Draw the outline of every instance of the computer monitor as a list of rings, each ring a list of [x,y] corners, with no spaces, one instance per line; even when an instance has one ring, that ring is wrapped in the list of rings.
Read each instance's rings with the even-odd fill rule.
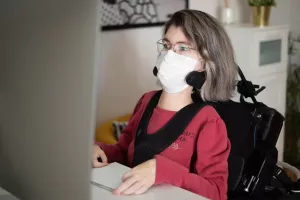
[[[98,58],[97,34],[99,34],[98,19],[98,0],[81,0],[77,1],[65,0],[10,0],[8,1],[0,1],[0,50],[0,180],[0,186],[23,200],[85,200],[89,198],[90,187],[89,183],[91,163],[91,147],[95,126],[95,114]]]

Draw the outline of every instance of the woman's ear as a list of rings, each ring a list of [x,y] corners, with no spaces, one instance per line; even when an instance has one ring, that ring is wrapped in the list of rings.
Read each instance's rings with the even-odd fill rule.
[[[200,72],[205,71],[205,61],[206,60],[202,59],[201,60],[200,59],[196,65],[195,70],[196,71]]]

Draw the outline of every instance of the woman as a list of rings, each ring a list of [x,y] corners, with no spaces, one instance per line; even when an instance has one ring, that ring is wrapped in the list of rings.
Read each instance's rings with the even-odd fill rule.
[[[205,101],[224,101],[229,100],[233,93],[235,87],[236,67],[234,60],[233,51],[229,38],[222,27],[214,18],[203,12],[194,10],[183,10],[175,13],[165,26],[163,39],[158,41],[159,57],[157,64],[158,72],[157,77],[163,88],[162,94],[149,122],[147,130],[148,135],[154,133],[162,127],[173,117],[175,113],[193,102],[191,95],[194,88],[186,83],[185,78],[191,71],[204,71],[206,75],[205,82],[198,93],[200,98]],[[113,193],[126,195],[145,193],[151,186],[163,183],[175,185],[213,200],[222,200],[227,199],[227,189],[228,167],[227,160],[230,150],[230,143],[228,139],[225,124],[212,106],[206,106],[200,110],[175,142],[162,152],[151,159],[135,167],[123,176],[122,183]],[[127,126],[116,145],[107,145],[100,143],[95,143],[93,147],[93,167],[102,167],[111,162],[118,162],[131,167],[134,153],[134,142],[136,130],[144,110],[155,92],[145,93],[139,101]],[[190,160],[195,153],[196,157],[194,163]],[[101,157],[102,162],[98,162],[97,157]]]

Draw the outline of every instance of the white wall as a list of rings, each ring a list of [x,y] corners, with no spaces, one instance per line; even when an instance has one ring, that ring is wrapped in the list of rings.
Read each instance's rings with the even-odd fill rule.
[[[270,19],[270,25],[274,25],[287,24],[296,25],[300,28],[300,23],[296,23],[296,19],[299,19],[300,17],[298,10],[300,7],[300,0],[276,0],[277,6],[272,8]],[[248,4],[248,0],[229,0],[229,6],[233,9],[234,19],[237,22],[250,22],[251,18],[251,10]],[[224,0],[209,0],[209,4],[207,0],[190,0],[190,8],[201,10],[210,14],[215,17],[219,18],[219,11],[221,5],[222,7]]]
[[[190,8],[203,11],[219,19],[220,17],[220,8],[224,5],[224,1],[222,0],[208,0],[210,1],[204,0],[190,0]],[[250,9],[249,9],[247,4],[248,0],[229,0],[229,6],[232,8],[234,21],[245,22],[249,21],[250,19]]]
[[[300,35],[300,25],[299,18],[300,20],[299,14],[300,4],[300,0],[292,0],[291,9],[291,14],[290,18],[292,33],[293,37],[296,37]],[[296,54],[292,56],[291,57],[291,63],[300,64],[300,54],[299,50],[300,48],[300,44],[294,44],[297,46],[295,46],[298,50]]]
[[[157,53],[155,43],[161,36],[161,31],[162,27],[155,27],[153,28],[147,28],[115,31],[103,32],[102,37],[102,60],[100,73],[101,81],[99,88],[98,112],[98,123],[116,116],[131,112],[135,104],[142,93],[156,88],[155,85],[155,79],[151,72],[154,65]],[[300,16],[297,9],[300,7],[300,0],[277,0],[277,7],[272,8],[270,24],[291,24],[291,29],[300,29],[298,20]],[[215,17],[219,17],[218,12],[223,2],[222,0],[190,0],[190,9],[198,9],[207,12]],[[246,0],[231,0],[230,5],[234,11],[234,18],[236,22],[249,22],[251,18],[251,12]]]
[[[300,30],[300,21],[299,23],[300,15],[300,11],[299,13],[300,5],[300,0],[289,0],[291,1],[290,8],[290,17],[289,19],[290,23],[290,27],[292,31],[296,31],[299,32]]]
[[[160,39],[162,35],[162,27],[154,27],[152,28],[143,28],[118,31],[110,31],[102,33],[101,42],[102,50],[100,73],[99,98],[98,103],[98,122],[115,117],[122,114],[131,113],[140,96],[147,91],[157,88],[155,82],[156,78],[151,74],[156,61],[157,54],[156,45],[156,41]]]

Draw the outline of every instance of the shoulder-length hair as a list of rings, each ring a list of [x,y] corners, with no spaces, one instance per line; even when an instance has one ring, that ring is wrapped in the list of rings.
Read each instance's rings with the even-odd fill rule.
[[[233,49],[229,38],[226,32],[219,22],[213,17],[206,13],[196,10],[182,10],[173,14],[170,20],[165,24],[164,33],[165,35],[170,27],[171,26],[180,27],[188,39],[195,44],[197,49],[204,61],[204,66],[206,74],[206,80],[199,92],[203,101],[224,101],[228,100],[232,97],[236,84],[237,67],[235,63]]]

